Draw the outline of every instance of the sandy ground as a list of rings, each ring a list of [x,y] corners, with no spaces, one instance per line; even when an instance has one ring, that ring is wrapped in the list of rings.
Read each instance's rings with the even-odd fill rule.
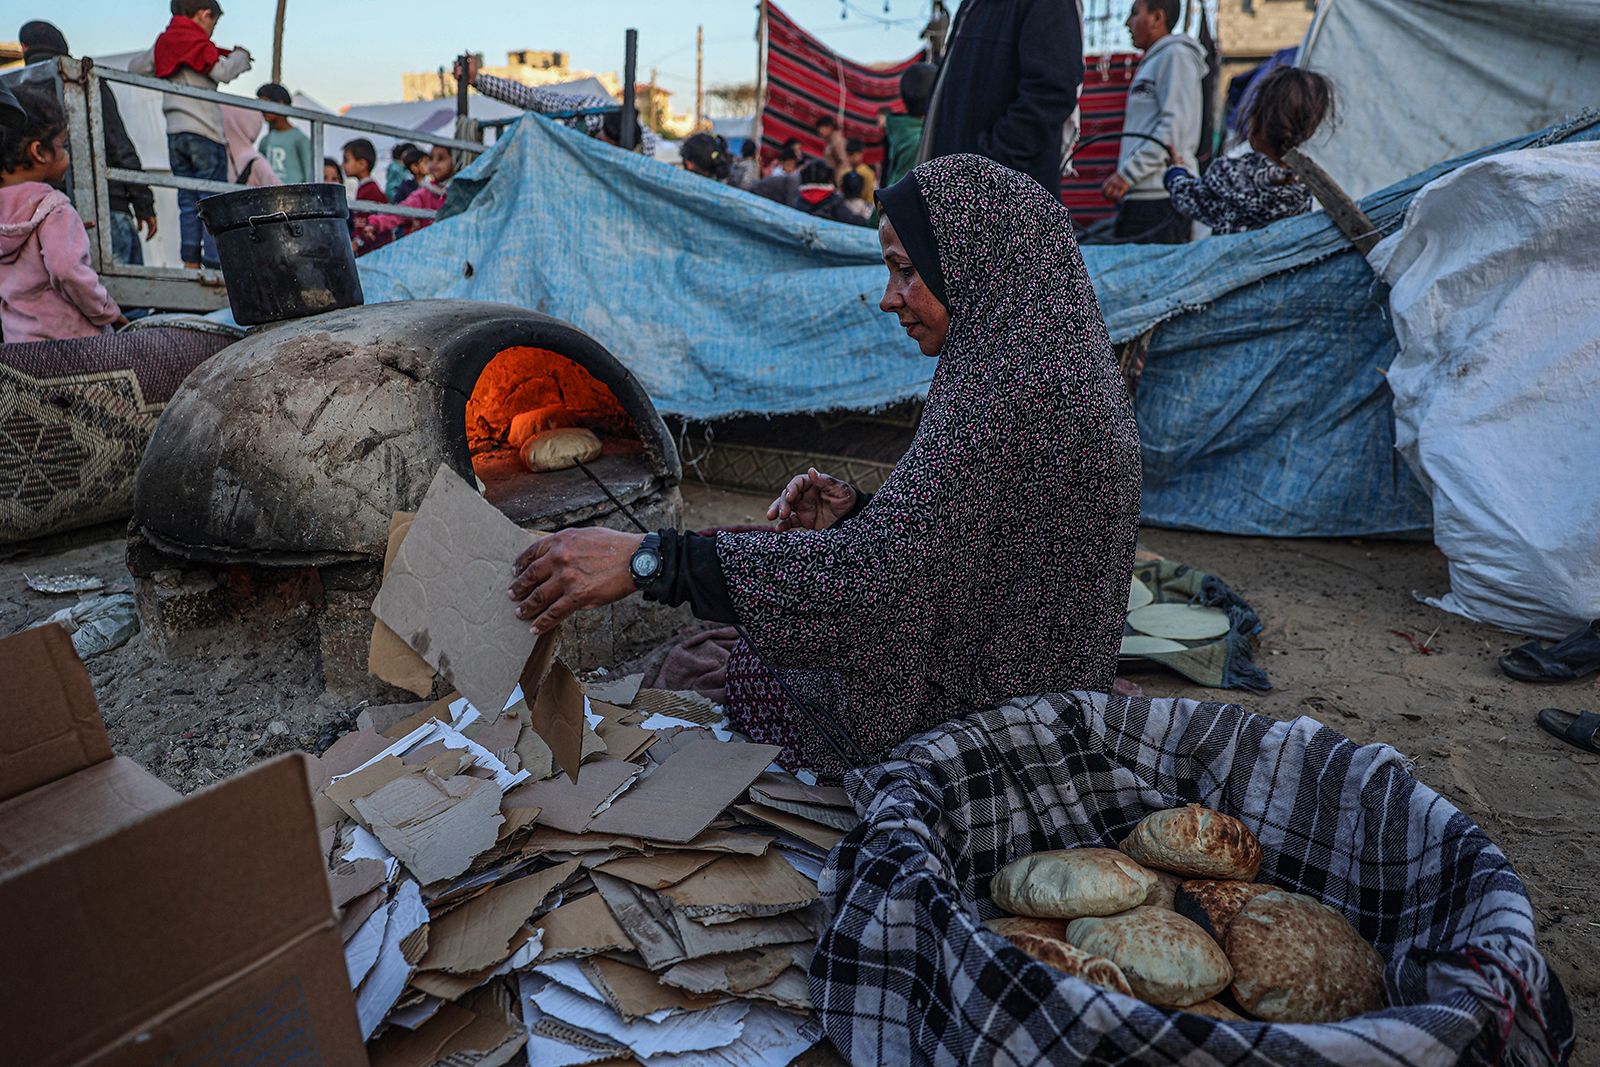
[[[1467,812],[1509,856],[1532,892],[1542,949],[1568,990],[1581,1038],[1574,1064],[1600,1062],[1590,1031],[1600,1016],[1600,923],[1593,899],[1600,877],[1600,760],[1557,742],[1536,728],[1533,716],[1540,707],[1593,708],[1600,704],[1596,681],[1552,688],[1521,685],[1499,675],[1494,659],[1522,639],[1436,611],[1413,594],[1439,594],[1448,586],[1444,559],[1431,545],[1341,540],[1287,541],[1151,530],[1143,536],[1146,548],[1221,576],[1256,608],[1265,625],[1260,656],[1276,687],[1265,694],[1212,691],[1163,672],[1130,675],[1150,694],[1233,700],[1280,718],[1309,714],[1359,742],[1389,742],[1415,762],[1416,774]],[[181,790],[202,786],[277,753],[300,748],[318,752],[349,726],[357,709],[324,697],[300,659],[265,648],[181,664],[164,662],[142,636],[88,663],[114,746]],[[113,581],[126,578],[121,537],[107,536],[84,544],[0,562],[0,634],[12,632],[72,601],[30,591],[23,573],[86,573]],[[767,499],[687,485],[688,527],[759,521]]]

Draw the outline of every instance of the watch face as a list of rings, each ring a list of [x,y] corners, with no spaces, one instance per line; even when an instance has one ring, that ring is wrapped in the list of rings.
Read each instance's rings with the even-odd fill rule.
[[[639,577],[650,577],[656,573],[659,563],[657,556],[652,553],[641,551],[632,556],[632,572]]]

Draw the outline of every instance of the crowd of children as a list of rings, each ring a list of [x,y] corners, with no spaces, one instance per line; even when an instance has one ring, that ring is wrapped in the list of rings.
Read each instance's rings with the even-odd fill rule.
[[[61,190],[69,163],[65,123],[48,83],[17,93],[26,116],[20,129],[6,130],[0,144],[0,334],[6,342],[72,338],[108,332],[126,320],[91,267],[88,231]],[[176,176],[247,185],[297,184],[318,181],[345,184],[354,203],[438,210],[458,164],[450,148],[396,144],[380,177],[374,143],[359,137],[343,145],[340,159],[324,158],[318,175],[310,139],[285,117],[186,96],[163,96],[171,171]],[[822,115],[814,125],[821,158],[808,158],[797,138],[783,144],[764,174],[756,144],[747,141],[735,159],[722,137],[703,132],[690,137],[679,150],[686,170],[745,189],[815,216],[871,226],[876,189],[899,180],[914,164],[936,69],[916,63],[900,79],[904,113],[880,113],[885,151],[881,173],[866,162],[863,140],[846,136],[834,115]],[[1200,178],[1175,165],[1164,177],[1174,208],[1222,233],[1237,232],[1310,210],[1311,195],[1283,163],[1283,155],[1306,140],[1333,110],[1332,86],[1320,75],[1285,67],[1263,78],[1248,109],[1248,144],[1218,160]],[[223,10],[217,0],[170,0],[171,20],[149,50],[128,67],[184,86],[212,90],[251,69],[248,49],[218,47],[212,40]],[[352,245],[359,256],[430,224],[425,218],[370,210],[351,212]],[[180,253],[186,267],[218,266],[215,243],[198,218],[200,191],[178,190]],[[25,35],[42,58],[65,53],[65,39],[48,23],[29,23]],[[268,82],[255,93],[263,102],[292,107],[292,95],[281,85]],[[131,212],[153,237],[156,223],[147,192]],[[134,249],[120,260],[136,263],[138,236],[130,224],[117,230],[130,232]],[[614,143],[602,125],[590,133]]]

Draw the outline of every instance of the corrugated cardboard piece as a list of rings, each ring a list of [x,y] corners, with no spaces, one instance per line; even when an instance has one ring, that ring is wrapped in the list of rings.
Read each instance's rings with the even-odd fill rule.
[[[373,607],[374,614],[456,687],[489,722],[497,718],[518,684],[537,641],[528,622],[517,618],[507,594],[514,560],[536,537],[519,527],[446,466],[441,466],[399,549]]]
[[[8,707],[3,767],[10,798],[0,805],[0,836],[12,865],[0,875],[0,943],[9,962],[0,968],[6,1062],[34,1064],[256,1061],[267,1047],[282,1059],[336,1065],[365,1063],[311,806],[307,758],[287,755],[183,799],[128,760],[112,759],[87,675],[58,626],[0,640],[0,675],[17,702]],[[17,784],[43,779],[43,787],[25,792]]]
[[[629,834],[652,840],[681,843],[690,841],[746,790],[755,777],[782,751],[778,746],[718,742],[708,738],[694,740],[670,757],[648,777],[618,799],[588,826],[595,832]]]
[[[98,1056],[129,1062],[156,1062],[197,1047],[209,1047],[211,1062],[239,1062],[253,1049],[269,1046],[311,1061],[357,1064],[364,1060],[311,815],[304,756],[286,756],[189,797],[0,882],[0,937],[10,958],[30,964],[0,968],[0,997],[7,1006],[7,1057],[28,1064],[72,1063]],[[48,915],[73,916],[73,921],[43,922]]]
[[[423,697],[431,692],[435,670],[380,619],[375,619],[369,647],[369,672],[383,681]],[[391,518],[382,576],[386,580],[395,557],[414,520],[414,512],[395,512]]]
[[[110,758],[112,753],[89,681],[65,630],[55,623],[20,633],[0,643],[0,679],[5,679],[9,709],[4,732],[0,732],[0,801]]]

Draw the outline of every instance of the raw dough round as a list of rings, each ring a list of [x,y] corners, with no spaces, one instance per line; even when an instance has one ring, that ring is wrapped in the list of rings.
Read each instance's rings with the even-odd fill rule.
[[[1172,640],[1139,634],[1123,636],[1119,650],[1119,656],[1137,656],[1186,651],[1187,646]]]
[[[1213,608],[1182,604],[1152,604],[1128,613],[1126,622],[1139,632],[1155,637],[1182,640],[1204,640],[1220,637],[1227,634],[1232,624],[1226,612]]]
[[[1142,581],[1135,577],[1131,580],[1126,609],[1130,612],[1145,607],[1153,602],[1154,594]]]

